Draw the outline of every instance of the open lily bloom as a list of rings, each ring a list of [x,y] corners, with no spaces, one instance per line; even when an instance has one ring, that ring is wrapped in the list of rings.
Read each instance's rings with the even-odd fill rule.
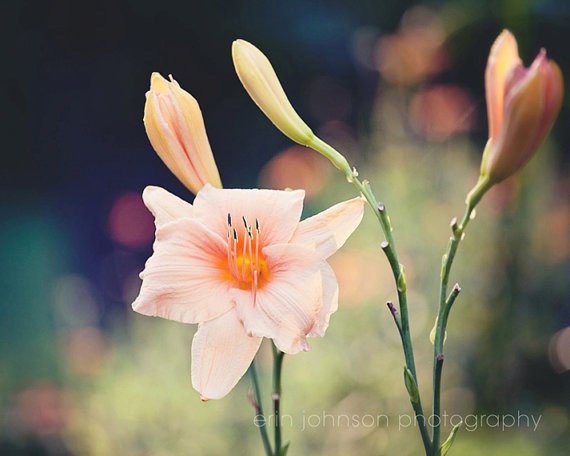
[[[203,399],[221,398],[231,390],[250,365],[264,337],[271,338],[281,351],[292,354],[309,349],[306,337],[324,335],[330,316],[338,307],[338,286],[333,271],[325,260],[337,250],[360,223],[363,213],[363,199],[359,197],[336,205],[306,220],[300,221],[304,191],[218,189],[206,184],[198,193],[192,205],[158,187],[146,187],[143,196],[144,202],[154,215],[157,230],[153,253],[141,275],[143,281],[140,293],[132,308],[142,314],[161,317],[186,323],[198,323],[199,327],[192,344],[192,383]]]

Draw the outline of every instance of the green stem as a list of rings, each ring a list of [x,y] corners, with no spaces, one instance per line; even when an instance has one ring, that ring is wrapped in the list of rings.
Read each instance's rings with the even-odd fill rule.
[[[433,402],[432,419],[433,423],[432,444],[432,455],[438,456],[440,452],[440,425],[441,403],[441,384],[443,364],[443,347],[449,313],[460,290],[457,284],[448,297],[448,286],[451,269],[460,243],[464,236],[466,227],[471,219],[475,207],[485,193],[492,185],[487,178],[480,178],[476,185],[467,196],[466,203],[466,209],[460,224],[454,219],[451,224],[452,232],[448,245],[447,250],[442,259],[442,264],[439,302],[434,343],[433,362]]]
[[[385,237],[386,241],[382,243],[382,248],[390,264],[397,287],[402,325],[402,337],[406,342],[404,347],[406,359],[406,364],[412,373],[417,382],[416,371],[410,332],[405,284],[402,289],[401,283],[404,277],[403,268],[399,262],[392,233],[392,226],[384,204],[380,204],[373,193],[367,181],[361,182],[358,178],[358,173],[355,169],[351,171],[350,167],[344,166],[339,168],[344,174],[349,183],[352,183],[362,194],[373,211],[379,222]],[[322,153],[327,157],[340,155],[334,148],[318,138],[316,136],[308,146]]]
[[[250,375],[252,380],[254,397],[252,401],[256,413],[256,417],[261,417],[261,423],[257,422],[265,452],[266,456],[273,456],[273,452],[270,444],[266,426],[266,422],[261,399],[261,394],[254,358],[249,368]]]
[[[414,380],[418,385],[409,321],[405,277],[403,267],[399,262],[392,233],[392,227],[385,206],[378,202],[367,181],[361,182],[358,178],[358,172],[350,167],[342,155],[318,137],[313,137],[308,146],[321,153],[331,160],[335,166],[343,172],[348,182],[353,184],[362,194],[378,219],[386,240],[381,245],[390,265],[396,283],[400,313],[398,329],[400,333],[404,354],[406,366],[409,370]],[[427,456],[432,446],[428,436],[421,400],[418,395],[418,400],[413,405],[414,410]],[[340,156],[343,160],[335,160]]]
[[[272,342],[273,360],[273,391],[274,417],[275,425],[274,430],[275,456],[280,456],[282,449],[281,424],[280,416],[281,389],[281,378],[282,366],[285,353],[281,352]]]
[[[444,358],[444,354],[439,354],[436,358],[434,368],[434,380],[433,403],[433,413],[432,415],[433,429],[432,456],[439,456],[440,438],[440,427],[439,418],[441,413],[440,409],[441,383],[442,373]]]

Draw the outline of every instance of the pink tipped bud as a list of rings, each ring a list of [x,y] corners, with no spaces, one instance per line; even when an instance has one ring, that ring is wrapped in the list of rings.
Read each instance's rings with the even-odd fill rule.
[[[200,108],[196,100],[187,92],[183,90],[171,76],[169,82],[158,73],[153,73],[151,77],[151,87],[147,93],[143,119],[147,134],[153,147],[159,156],[175,176],[190,190],[196,194],[207,182],[215,187],[222,188],[220,178],[208,140]]]
[[[489,141],[484,153],[481,169],[481,177],[486,179],[490,184],[496,183],[512,175],[525,165],[534,154],[551,127],[560,109],[563,96],[563,81],[560,69],[556,63],[547,59],[545,50],[541,50],[529,68],[524,67],[519,56],[516,40],[510,31],[505,30],[499,36],[491,48],[485,75],[486,95],[489,124]]]

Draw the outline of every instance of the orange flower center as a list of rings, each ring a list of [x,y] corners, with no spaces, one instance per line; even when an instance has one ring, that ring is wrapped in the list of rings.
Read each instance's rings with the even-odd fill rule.
[[[227,255],[228,269],[230,274],[237,283],[240,289],[251,289],[254,297],[254,304],[257,291],[268,278],[268,270],[266,262],[261,251],[260,239],[261,229],[258,219],[255,220],[254,226],[250,225],[244,216],[242,217],[243,227],[239,229],[233,226],[231,214],[228,213],[227,250]]]

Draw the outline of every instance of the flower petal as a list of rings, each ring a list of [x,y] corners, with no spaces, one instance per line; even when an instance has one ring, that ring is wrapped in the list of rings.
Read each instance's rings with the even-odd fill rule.
[[[193,208],[191,204],[183,200],[160,187],[152,186],[147,186],[143,192],[143,200],[146,206],[154,216],[156,227],[159,228],[165,224],[181,218],[193,218]]]
[[[207,184],[197,195],[194,202],[194,215],[215,232],[223,236],[227,233],[227,215],[230,214],[241,229],[243,226],[241,220],[244,216],[250,225],[254,226],[255,220],[259,220],[261,231],[261,246],[288,242],[299,222],[302,209],[304,194],[304,190],[286,191],[251,189],[217,189]]]
[[[547,60],[545,51],[541,51],[537,59],[544,54],[544,58],[540,62],[540,70],[543,80],[543,90],[544,103],[541,124],[532,147],[537,148],[543,140],[552,126],[560,109],[563,100],[564,84],[561,70],[555,62]]]
[[[216,187],[222,188],[220,177],[208,139],[201,110],[196,99],[180,87],[178,83],[171,77],[171,83],[169,87],[170,92],[175,100],[177,101],[176,110],[178,114],[177,119],[179,126],[178,130],[182,144],[184,144],[187,153],[204,183],[207,182]]]
[[[211,320],[228,311],[232,306],[229,290],[231,283],[227,268],[227,256],[226,243],[219,237],[194,220],[186,218],[171,222],[157,229],[154,252],[141,275],[143,281],[139,296],[132,305],[134,310],[142,314],[161,317],[186,323],[196,323]]]
[[[146,100],[143,120],[147,134],[152,146],[164,163],[177,178],[195,194],[203,184],[192,162],[186,154],[182,144],[179,141],[171,123],[172,121],[172,100],[169,99],[167,94],[152,91],[148,91],[146,96]]]
[[[305,220],[301,221],[290,242],[308,245],[314,245],[318,256],[324,259],[336,252],[344,243],[356,228],[362,220],[364,207],[364,198],[358,197],[335,205],[328,209]]]
[[[498,37],[493,44],[489,55],[485,73],[486,98],[488,114],[489,128],[489,137],[494,139],[498,135],[503,122],[504,110],[505,82],[511,70],[522,62],[518,54],[518,48],[516,40],[510,31],[504,30]]]
[[[492,139],[490,151],[485,161],[486,172],[494,182],[498,182],[511,175],[523,166],[533,155],[536,149],[536,138],[541,126],[541,119],[544,107],[544,100],[541,95],[544,89],[544,82],[539,72],[535,69],[527,72],[525,76],[511,91],[509,98],[506,102],[504,123],[497,137]]]
[[[322,279],[319,267],[320,263],[313,250],[305,246],[290,244],[280,244],[264,248],[263,252],[269,272],[269,279],[257,291],[254,302],[252,293],[248,290],[233,289],[232,294],[236,304],[236,310],[248,333],[257,336],[264,336],[273,339],[277,347],[282,351],[292,354],[310,349],[305,337],[312,331],[319,320],[323,300]]]
[[[236,313],[233,309],[215,319],[201,324],[193,339],[192,348],[192,385],[200,394],[203,400],[222,398],[232,389],[247,370],[259,348],[262,338],[247,336],[243,326],[237,317]]]
[[[327,262],[323,261],[320,264],[320,271],[323,296],[321,309],[316,324],[308,335],[310,337],[323,337],[328,327],[331,315],[338,310],[338,302],[339,290],[337,280],[333,270]]]

